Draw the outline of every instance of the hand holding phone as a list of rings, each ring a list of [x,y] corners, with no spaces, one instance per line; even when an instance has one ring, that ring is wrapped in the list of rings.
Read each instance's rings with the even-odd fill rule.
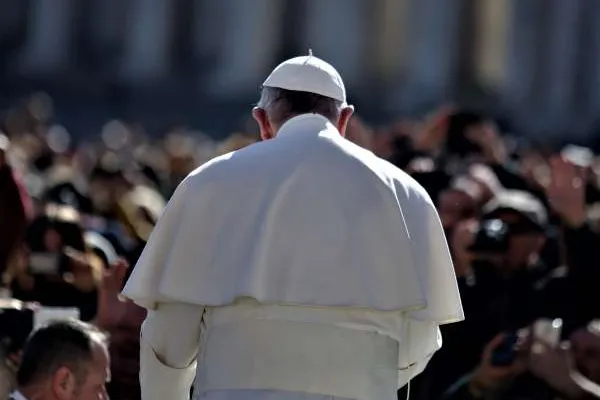
[[[520,331],[516,332],[512,331],[498,334],[486,345],[483,351],[482,358],[474,372],[469,383],[469,391],[474,395],[482,394],[489,389],[496,388],[510,381],[527,370],[527,366],[526,359],[522,356],[520,339],[522,336]]]
[[[539,353],[543,352],[545,347],[555,348],[559,346],[561,340],[563,320],[559,318],[554,319],[539,319],[534,323],[532,331],[533,335],[533,340],[532,353]]]
[[[493,350],[490,362],[492,366],[501,367],[509,366],[513,364],[517,356],[516,349],[517,344],[518,340],[518,336],[516,332],[512,332],[507,334],[503,341]]]

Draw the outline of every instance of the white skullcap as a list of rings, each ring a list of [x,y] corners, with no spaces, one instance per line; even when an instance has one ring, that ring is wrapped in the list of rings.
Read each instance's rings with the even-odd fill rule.
[[[346,105],[346,92],[344,84],[340,75],[333,66],[317,57],[313,56],[310,50],[309,55],[297,57],[284,61],[275,68],[263,83],[263,87],[269,87],[295,91],[299,91],[313,93],[337,100]]]

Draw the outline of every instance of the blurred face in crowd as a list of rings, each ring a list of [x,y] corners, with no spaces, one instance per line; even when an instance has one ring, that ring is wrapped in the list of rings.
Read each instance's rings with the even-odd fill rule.
[[[89,191],[89,195],[93,204],[93,207],[100,212],[108,212],[112,207],[113,202],[112,199],[112,195],[110,189],[110,180],[103,178],[96,178],[90,181]]]
[[[438,200],[438,209],[442,224],[445,230],[452,229],[456,224],[462,220],[473,217],[476,213],[477,205],[476,193],[472,190],[469,194],[464,190],[449,188],[440,193]],[[476,185],[475,181],[470,183]]]
[[[474,210],[474,203],[472,198],[465,193],[461,191],[449,189],[440,193],[438,201],[439,203],[439,213],[444,229],[450,229],[456,225],[460,221],[471,215]]]
[[[48,228],[44,233],[43,242],[44,248],[46,251],[54,253],[59,252],[62,246],[62,239],[59,233],[53,228]]]
[[[510,235],[509,239],[508,266],[512,269],[518,269],[536,262],[545,242],[545,237],[543,233],[533,227],[531,223],[523,216],[516,212],[503,212],[498,217],[509,226]]]
[[[536,232],[530,232],[528,233],[522,233],[511,235],[509,242],[510,255],[508,260],[511,267],[518,268],[527,265],[536,261],[543,244],[544,236]]]
[[[85,375],[80,376],[78,380],[75,375],[65,367],[58,370],[52,379],[53,391],[57,399],[64,400],[104,400],[109,398],[106,389],[106,384],[110,379],[110,372],[108,351],[104,345],[96,343],[93,350],[93,358],[91,362],[83,366]]]
[[[576,368],[584,375],[596,383],[600,383],[600,331],[593,329],[584,329],[577,330],[570,338],[572,352],[575,359]]]
[[[116,175],[112,177],[96,177],[90,181],[89,190],[89,195],[93,205],[94,209],[101,213],[108,213],[113,212],[117,203],[131,188],[131,184],[121,175]]]

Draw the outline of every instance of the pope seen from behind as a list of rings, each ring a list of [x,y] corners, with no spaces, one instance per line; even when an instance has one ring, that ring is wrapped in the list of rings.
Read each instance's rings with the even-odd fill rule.
[[[174,192],[122,294],[149,311],[142,327],[140,380],[143,400],[174,400],[191,398],[210,400],[310,400],[323,399],[396,400],[397,390],[419,374],[442,344],[439,325],[460,321],[464,317],[449,250],[434,204],[424,189],[403,171],[343,137],[354,109],[346,100],[346,90],[340,74],[329,64],[311,54],[281,62],[264,81],[258,105],[251,111],[259,126],[262,142],[213,159],[189,174]]]

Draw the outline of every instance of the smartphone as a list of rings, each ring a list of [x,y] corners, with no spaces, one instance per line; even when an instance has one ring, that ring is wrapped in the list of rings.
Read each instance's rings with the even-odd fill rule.
[[[534,323],[533,328],[533,337],[535,341],[541,342],[547,345],[547,346],[556,347],[560,344],[562,329],[563,321],[559,318],[554,319],[539,319]]]
[[[34,311],[34,329],[35,329],[51,321],[59,320],[80,319],[80,314],[79,309],[75,308],[49,307],[42,307]]]
[[[35,253],[31,253],[29,257],[29,269],[31,273],[37,274],[50,275],[54,275],[59,273],[59,255],[55,253],[44,253],[39,252]]]
[[[516,346],[518,339],[518,335],[514,332],[510,332],[506,337],[504,341],[493,350],[491,361],[491,365],[500,367],[503,366],[508,366],[513,364],[516,358]]]

